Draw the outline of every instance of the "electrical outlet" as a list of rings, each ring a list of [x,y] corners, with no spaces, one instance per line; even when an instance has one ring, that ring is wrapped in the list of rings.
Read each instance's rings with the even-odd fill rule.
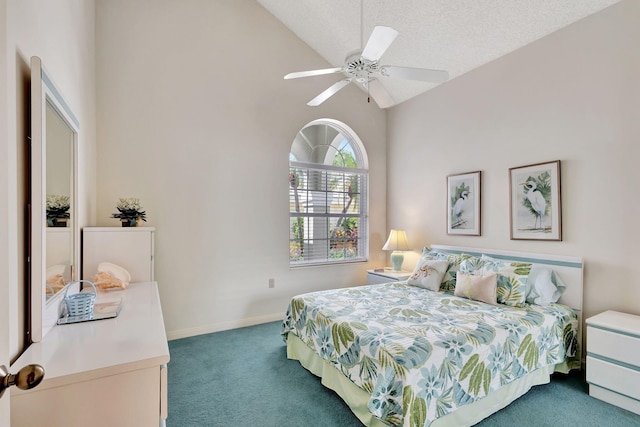
[[[269,284],[269,288],[275,288],[275,279],[273,278],[269,278],[268,282]]]

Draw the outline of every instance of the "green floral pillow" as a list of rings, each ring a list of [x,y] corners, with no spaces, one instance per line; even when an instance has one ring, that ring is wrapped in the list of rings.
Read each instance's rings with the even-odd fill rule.
[[[440,291],[452,293],[454,292],[456,285],[456,276],[462,262],[472,257],[471,255],[462,253],[463,254],[458,254],[441,252],[437,252],[434,259],[445,260],[448,262],[448,268],[442,280],[440,287]]]
[[[532,264],[528,263],[511,262],[499,260],[483,255],[481,259],[481,267],[476,269],[477,273],[485,275],[493,273],[498,273],[497,284],[497,299],[499,303],[506,305],[517,307],[523,307],[527,304],[525,300],[527,292],[527,279],[531,270]]]
[[[480,274],[480,273],[486,262],[485,260],[479,257],[474,256],[470,256],[462,261],[459,266],[459,271],[469,274]]]

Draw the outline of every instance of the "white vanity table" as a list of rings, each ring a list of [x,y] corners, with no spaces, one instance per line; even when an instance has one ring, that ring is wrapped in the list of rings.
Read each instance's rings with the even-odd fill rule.
[[[38,387],[25,391],[15,388],[11,388],[11,423],[12,427],[43,426],[145,427],[163,425],[167,415],[167,364],[169,360],[169,352],[156,282],[131,283],[125,291],[99,293],[96,303],[101,300],[122,297],[122,309],[116,318],[53,327],[40,342],[32,344],[16,363],[20,366],[36,363],[45,367],[45,377]]]
[[[30,305],[29,332],[32,343],[14,363],[22,373],[22,366],[34,377],[39,370],[30,365],[37,364],[44,368],[44,378],[39,383],[32,378],[24,382],[33,384],[35,388],[11,388],[11,427],[64,426],[154,427],[165,424],[167,413],[167,366],[169,354],[157,284],[153,280],[153,228],[123,232],[114,228],[107,230],[94,228],[83,245],[94,274],[98,262],[113,260],[111,256],[122,256],[122,266],[132,272],[132,282],[126,290],[98,293],[96,306],[105,300],[121,302],[120,314],[114,318],[63,325],[55,325],[62,313],[63,297],[79,291],[78,281],[80,274],[80,223],[78,219],[78,147],[80,139],[80,122],[37,56],[31,57],[31,108],[30,195],[31,211],[29,231],[30,281],[28,300]],[[65,286],[48,298],[46,294],[47,270],[52,267],[63,267]],[[49,216],[66,213],[67,227],[49,228]],[[69,202],[65,212],[58,212],[52,197],[51,206],[47,206],[47,195]],[[130,244],[132,240],[145,243],[141,245]],[[120,245],[113,243],[116,238],[121,240]]]

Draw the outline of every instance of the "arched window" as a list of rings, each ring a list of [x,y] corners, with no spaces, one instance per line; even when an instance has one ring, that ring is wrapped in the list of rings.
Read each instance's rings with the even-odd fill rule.
[[[357,135],[346,124],[330,119],[321,119],[311,122],[299,131],[292,145],[289,157],[290,241],[290,266],[351,262],[366,260],[368,255],[368,235],[367,226],[368,204],[367,194],[368,186],[368,163],[365,149]]]

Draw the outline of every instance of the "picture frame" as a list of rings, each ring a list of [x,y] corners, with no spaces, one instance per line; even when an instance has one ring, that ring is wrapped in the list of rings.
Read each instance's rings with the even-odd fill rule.
[[[554,161],[510,168],[509,172],[510,192],[510,234],[511,240],[539,240],[562,241],[561,194],[561,160]]]
[[[458,235],[481,236],[481,171],[475,171],[460,174],[456,174],[447,176],[447,234],[452,235]]]

